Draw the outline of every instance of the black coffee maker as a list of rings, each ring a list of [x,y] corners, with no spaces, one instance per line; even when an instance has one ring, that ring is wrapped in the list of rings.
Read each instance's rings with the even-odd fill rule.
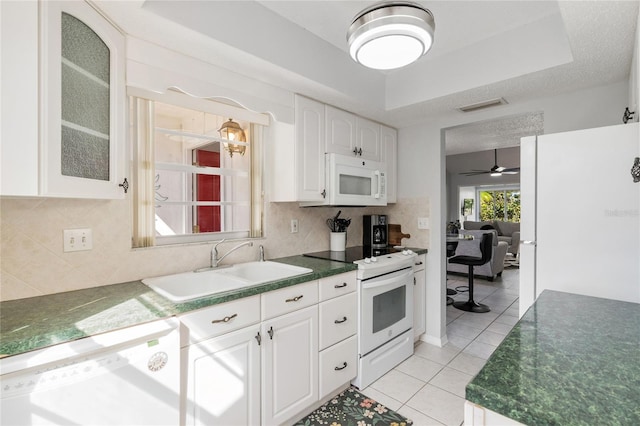
[[[388,244],[388,228],[387,215],[363,215],[363,245],[367,247],[376,248],[385,248]]]

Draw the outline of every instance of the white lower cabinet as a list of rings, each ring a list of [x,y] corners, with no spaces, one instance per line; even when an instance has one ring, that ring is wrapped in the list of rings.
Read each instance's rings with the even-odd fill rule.
[[[256,339],[260,327],[256,325],[182,348],[182,356],[187,365],[185,385],[186,389],[183,388],[184,424],[191,425],[260,425],[260,347]]]
[[[263,409],[262,418],[262,425],[277,425],[291,419],[318,400],[318,306],[314,305],[267,321],[262,324],[263,345],[262,362],[262,405]]]
[[[342,386],[346,386],[357,375],[357,301],[355,289],[355,271],[272,291],[202,309],[180,316],[182,349],[181,424],[214,426],[243,425],[278,425],[294,422]]]
[[[426,333],[426,255],[423,254],[416,257],[413,268],[414,276],[414,296],[413,323],[414,341],[418,340],[422,334]]]

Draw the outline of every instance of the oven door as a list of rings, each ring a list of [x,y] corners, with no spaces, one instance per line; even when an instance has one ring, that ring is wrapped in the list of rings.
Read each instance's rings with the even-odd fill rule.
[[[406,331],[412,328],[413,316],[413,272],[410,267],[399,271],[366,280],[361,281],[359,286],[360,296],[360,356],[363,356]]]

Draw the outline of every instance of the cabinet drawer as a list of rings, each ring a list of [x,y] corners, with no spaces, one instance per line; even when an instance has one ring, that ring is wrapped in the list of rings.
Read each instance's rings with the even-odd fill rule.
[[[327,300],[333,298],[352,292],[356,291],[356,271],[351,271],[351,272],[323,278],[319,279],[319,292],[321,301]]]
[[[357,292],[352,293],[324,302],[320,303],[320,323],[319,328],[320,348],[321,350],[357,333]]]
[[[309,306],[313,305],[318,303],[318,281],[310,281],[310,282],[288,287],[261,294],[262,319],[265,320]]]
[[[249,325],[258,323],[260,320],[260,296],[256,295],[206,308],[183,315],[179,317],[181,324],[181,346],[184,346],[239,329]]]
[[[353,336],[348,339],[341,342],[319,353],[319,358],[320,372],[319,376],[320,392],[320,400],[328,396],[343,384],[350,382],[357,375],[357,337]]]

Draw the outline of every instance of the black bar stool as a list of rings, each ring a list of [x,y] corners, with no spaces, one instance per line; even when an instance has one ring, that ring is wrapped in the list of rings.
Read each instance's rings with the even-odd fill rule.
[[[484,234],[483,235],[480,244],[481,257],[477,257],[464,255],[455,256],[449,259],[449,262],[464,265],[468,265],[469,269],[469,276],[468,280],[469,284],[469,297],[467,302],[458,301],[454,302],[453,307],[466,311],[478,313],[490,312],[490,308],[485,305],[477,303],[473,300],[474,286],[474,266],[482,266],[490,261],[492,252],[493,234],[490,232]]]
[[[457,241],[447,241],[446,244],[447,258],[450,258],[454,256],[458,243]],[[457,291],[449,288],[447,286],[446,299],[447,305],[450,305],[454,303],[454,302],[453,298],[449,297],[450,296],[457,294]]]

